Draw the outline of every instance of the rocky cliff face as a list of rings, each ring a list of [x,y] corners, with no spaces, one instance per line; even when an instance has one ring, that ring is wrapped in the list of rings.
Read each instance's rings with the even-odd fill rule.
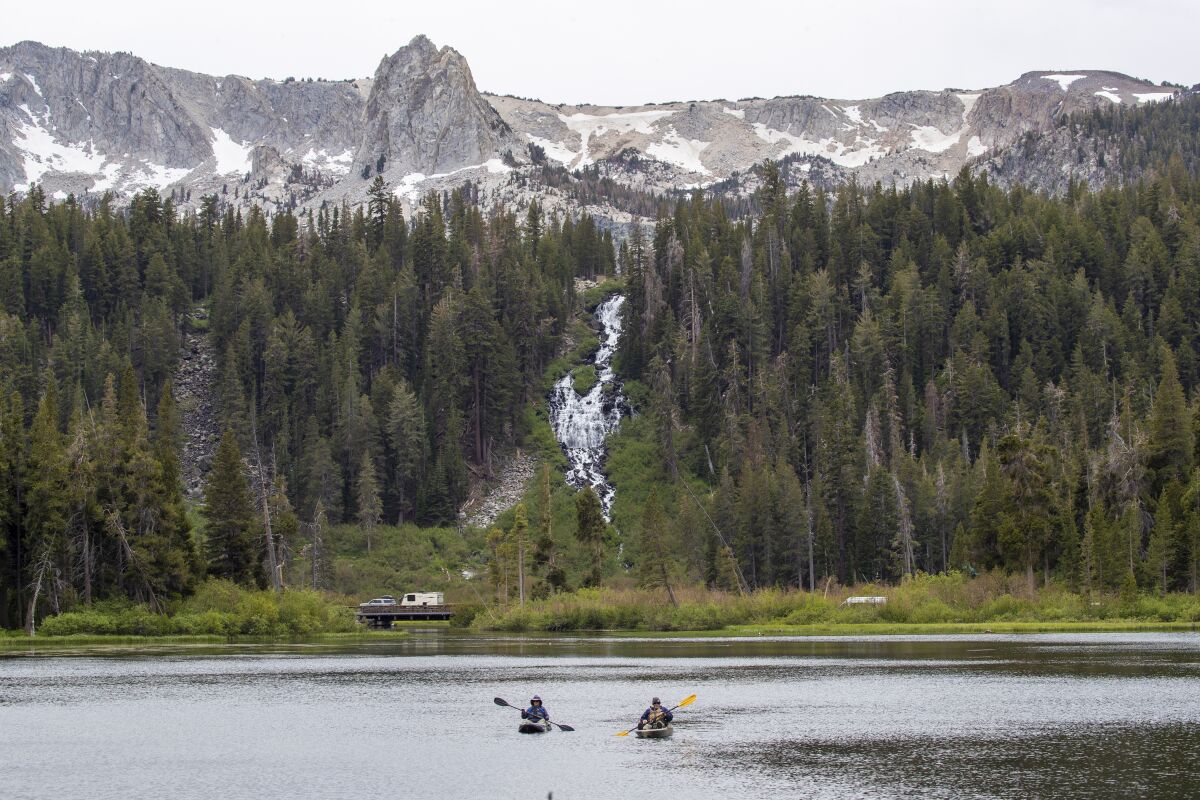
[[[479,93],[465,58],[420,36],[380,63],[372,81],[280,81],[208,76],[154,65],[128,54],[82,53],[26,42],[0,50],[0,191],[24,191],[37,181],[50,196],[93,199],[108,191],[122,198],[151,185],[186,205],[213,191],[234,204],[259,203],[269,210],[363,199],[370,180],[379,173],[411,204],[425,191],[478,180],[496,201],[512,196],[513,171],[538,160],[572,169],[595,166],[618,182],[659,191],[710,186],[738,194],[753,189],[752,166],[768,158],[787,159],[789,179],[832,184],[856,175],[861,182],[907,183],[913,180],[951,176],[965,164],[988,164],[1027,179],[1030,172],[1013,163],[1015,147],[1028,132],[1062,136],[1055,123],[1063,114],[1091,108],[1163,101],[1176,92],[1109,71],[1031,72],[1004,86],[971,90],[915,91],[862,100],[835,100],[810,97],[703,101],[629,107],[566,106]]]
[[[26,42],[0,50],[0,188],[21,191],[37,181],[51,194],[99,195],[108,190],[125,196],[146,187],[200,194],[246,183],[253,169],[256,147],[288,155],[290,162],[314,172],[324,171],[340,177],[348,173],[353,150],[360,138],[358,124],[365,101],[360,87],[348,82],[299,82],[253,81],[239,76],[213,77],[160,67],[128,54],[82,53]]]
[[[635,183],[639,180],[625,164],[630,153],[667,165],[670,171],[649,181],[658,188],[707,185],[730,177],[767,158],[791,158],[794,172],[801,176],[813,169],[838,181],[856,173],[860,181],[888,183],[951,176],[966,164],[1010,148],[1028,131],[1050,131],[1061,115],[1091,108],[1159,101],[1170,97],[1176,92],[1114,73],[1092,71],[1073,73],[1030,72],[1008,85],[987,89],[900,92],[873,99],[843,100],[803,97],[698,102],[632,107],[550,106],[542,103],[505,97],[489,98],[513,128],[543,151],[547,158],[572,168],[601,163],[619,180]]]
[[[507,124],[479,92],[464,57],[449,47],[437,49],[429,39],[420,35],[379,65],[367,103],[353,172],[363,177],[381,173],[398,180],[414,174],[442,174],[488,162],[506,151],[522,147]]]

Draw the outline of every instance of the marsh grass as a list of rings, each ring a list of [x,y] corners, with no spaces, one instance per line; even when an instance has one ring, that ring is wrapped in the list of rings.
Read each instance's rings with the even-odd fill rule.
[[[45,618],[37,628],[39,637],[213,637],[217,639],[236,637],[299,637],[356,631],[354,612],[341,600],[318,592],[290,589],[280,594],[265,590],[249,590],[224,580],[210,579],[200,586],[196,593],[164,613],[156,613],[147,606],[126,601],[107,601]]]
[[[586,589],[527,604],[524,608],[489,608],[476,614],[471,627],[480,630],[531,631],[633,630],[646,631],[722,631],[757,633],[765,631],[867,633],[1026,630],[1114,630],[1200,627],[1200,597],[1182,594],[1124,599],[1114,595],[1081,596],[1055,584],[1030,591],[1023,577],[989,573],[971,579],[959,573],[933,576],[921,575],[895,586],[863,585],[850,588],[831,585],[828,591],[762,590],[743,596],[697,588],[675,589],[679,605],[673,608],[661,591],[638,589]],[[851,595],[876,595],[888,598],[883,606],[850,606],[843,603]]]

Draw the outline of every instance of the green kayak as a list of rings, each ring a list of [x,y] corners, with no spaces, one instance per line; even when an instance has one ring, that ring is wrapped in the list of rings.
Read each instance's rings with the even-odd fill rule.
[[[668,738],[672,736],[673,732],[673,726],[669,724],[660,728],[643,728],[635,731],[638,738]]]

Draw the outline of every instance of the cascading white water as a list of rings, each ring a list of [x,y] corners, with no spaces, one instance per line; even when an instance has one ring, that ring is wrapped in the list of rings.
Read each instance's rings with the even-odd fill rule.
[[[598,381],[584,397],[575,392],[571,373],[562,377],[555,385],[550,398],[550,423],[569,463],[566,480],[577,489],[592,486],[600,498],[606,520],[610,518],[615,489],[608,481],[602,468],[606,453],[604,442],[608,434],[615,429],[627,411],[627,403],[611,365],[622,331],[621,308],[625,301],[623,295],[612,295],[598,306],[594,315],[601,325],[601,344],[593,359]]]

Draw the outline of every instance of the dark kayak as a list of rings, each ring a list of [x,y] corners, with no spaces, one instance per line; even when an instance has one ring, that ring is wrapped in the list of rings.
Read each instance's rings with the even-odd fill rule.
[[[550,730],[550,726],[546,723],[524,722],[519,725],[519,733],[543,733]]]
[[[637,730],[636,734],[638,738],[669,738],[673,733],[673,726],[669,724],[664,727],[658,728],[654,728],[648,727]]]

